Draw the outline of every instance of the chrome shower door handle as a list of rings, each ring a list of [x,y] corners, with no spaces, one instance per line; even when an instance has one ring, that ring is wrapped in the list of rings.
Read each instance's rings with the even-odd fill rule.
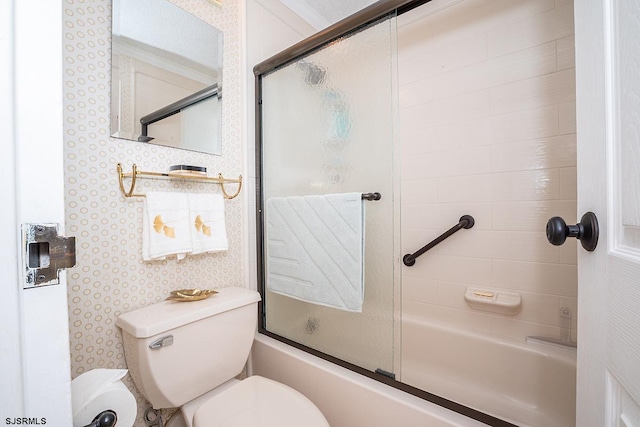
[[[563,218],[559,217],[553,217],[548,220],[546,227],[546,233],[547,239],[552,245],[559,246],[565,243],[567,237],[575,237],[580,241],[584,249],[588,251],[594,251],[597,245],[599,234],[599,228],[596,215],[592,212],[587,212],[582,217],[580,222],[575,225],[567,225]]]

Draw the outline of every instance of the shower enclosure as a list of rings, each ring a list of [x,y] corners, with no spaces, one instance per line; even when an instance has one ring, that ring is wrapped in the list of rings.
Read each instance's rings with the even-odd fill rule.
[[[308,254],[309,248],[297,248],[295,253],[275,255],[283,243],[270,225],[276,208],[268,203],[276,198],[356,192],[361,194],[364,213],[364,257],[359,268],[364,271],[365,297],[361,309],[356,312],[308,302],[272,291],[266,280],[265,323],[269,331],[367,369],[392,373],[394,369],[394,300],[394,284],[398,270],[394,255],[394,236],[399,236],[394,211],[396,177],[394,170],[394,126],[395,103],[394,79],[395,17],[388,17],[356,33],[345,36],[328,46],[287,64],[261,77],[262,141],[262,188],[265,274],[267,278],[283,277],[282,264],[301,263]],[[312,286],[314,279],[306,277],[307,270],[288,271],[285,280],[294,281],[302,286]],[[323,276],[325,270],[321,264],[317,273]],[[366,79],[360,78],[362,71],[368,75]]]
[[[258,262],[263,298],[261,332],[490,425],[574,426],[577,286],[575,242],[556,248],[545,241],[545,223],[551,217],[576,215],[576,162],[573,3],[569,1],[509,0],[381,1],[256,66],[258,169]],[[285,282],[307,290],[318,286],[323,257],[307,255],[303,262],[282,234],[273,201],[352,193],[363,194],[363,302],[357,309],[338,308],[298,295],[288,295],[275,284]],[[462,227],[409,263],[401,261],[468,216],[473,217],[473,227]],[[305,246],[312,233],[294,243]],[[323,221],[321,214],[309,223]]]

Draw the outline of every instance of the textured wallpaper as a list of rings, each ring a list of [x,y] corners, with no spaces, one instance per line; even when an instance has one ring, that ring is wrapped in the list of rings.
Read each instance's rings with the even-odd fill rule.
[[[116,318],[121,313],[164,300],[171,290],[188,287],[215,288],[243,285],[242,268],[242,197],[226,201],[226,223],[230,249],[227,253],[190,256],[183,260],[143,262],[141,257],[142,235],[142,198],[124,198],[118,187],[116,163],[123,163],[126,172],[135,162],[141,170],[164,172],[173,164],[190,164],[206,166],[210,172],[235,178],[242,173],[243,161],[241,142],[241,83],[240,20],[238,2],[229,0],[220,7],[205,0],[173,0],[176,4],[218,28],[224,33],[223,110],[223,156],[216,156],[110,138],[110,83],[111,0],[65,0],[64,5],[64,112],[66,228],[69,234],[76,236],[78,252],[77,264],[68,274],[71,366],[73,378],[93,368],[126,368],[120,331],[115,325]],[[176,182],[159,179],[138,181],[138,192],[154,191],[219,192],[219,187],[214,184]],[[141,415],[148,406],[127,376],[126,382],[138,401],[138,418],[136,426],[144,426]]]

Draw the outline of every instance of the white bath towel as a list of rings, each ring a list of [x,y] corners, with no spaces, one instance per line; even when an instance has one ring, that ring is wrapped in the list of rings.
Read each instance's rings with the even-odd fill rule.
[[[298,197],[272,198],[267,201],[267,287],[271,291],[305,301],[354,312],[361,312],[364,298],[364,210],[360,192],[339,194],[319,195]]]
[[[188,195],[183,193],[149,192],[145,198],[143,218],[143,244],[142,253],[144,261],[163,259],[170,255],[177,255],[178,259],[182,259],[188,253],[192,251],[192,243],[189,225],[189,210]]]
[[[193,254],[209,252],[219,252],[228,250],[228,242],[225,223],[225,212],[224,199],[221,194],[189,194],[190,226],[193,249]]]

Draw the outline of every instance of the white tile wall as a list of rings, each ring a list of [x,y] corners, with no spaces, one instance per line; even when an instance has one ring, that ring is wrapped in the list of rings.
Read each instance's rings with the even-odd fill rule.
[[[566,305],[574,311],[573,329],[577,312],[576,241],[555,248],[546,241],[544,228],[549,217],[559,215],[570,221],[576,221],[575,65],[574,59],[573,2],[546,0],[467,0],[430,15],[427,4],[399,17],[400,136],[402,145],[402,253],[413,252],[456,223],[462,214],[472,214],[477,222],[472,230],[463,230],[418,259],[415,266],[402,268],[403,315],[456,325],[466,329],[522,340],[528,335],[560,336],[559,310]],[[468,307],[463,297],[467,286],[518,292],[522,298],[522,309],[516,316],[493,314]],[[403,350],[403,361],[414,357]],[[420,338],[403,335],[403,341]]]
[[[521,19],[498,25],[488,35],[489,54],[491,57],[503,55],[510,52],[518,51],[524,48],[555,40],[572,35],[574,31],[573,12],[573,2],[569,2],[539,14],[533,13]],[[536,1],[530,1],[527,3],[536,3]]]

